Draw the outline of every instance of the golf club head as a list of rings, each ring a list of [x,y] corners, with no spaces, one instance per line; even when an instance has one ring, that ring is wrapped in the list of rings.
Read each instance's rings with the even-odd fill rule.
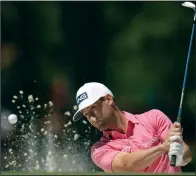
[[[185,2],[181,4],[183,6],[188,8],[192,8],[194,11],[196,7],[195,4],[194,4],[191,2]]]

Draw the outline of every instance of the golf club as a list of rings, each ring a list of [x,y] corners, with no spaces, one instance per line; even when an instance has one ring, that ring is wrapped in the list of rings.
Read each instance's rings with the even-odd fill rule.
[[[177,120],[177,122],[181,123],[181,118],[182,108],[184,93],[186,84],[187,76],[188,68],[190,57],[191,50],[194,36],[195,27],[196,17],[195,4],[194,4],[190,2],[186,2],[182,3],[182,6],[193,9],[194,11],[194,17],[192,29],[190,42],[189,45],[188,53],[187,58],[185,71],[184,76],[183,84],[182,88],[181,97],[178,113]],[[176,155],[172,155],[171,161],[170,165],[174,167],[176,166]]]

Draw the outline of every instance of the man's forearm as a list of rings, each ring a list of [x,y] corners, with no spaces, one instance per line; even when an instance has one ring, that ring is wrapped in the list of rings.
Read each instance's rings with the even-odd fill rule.
[[[192,159],[192,154],[189,147],[185,142],[184,144],[184,153],[183,160],[181,166],[184,166],[188,164]]]
[[[156,146],[149,149],[137,151],[132,153],[130,153],[124,156],[123,159],[124,165],[126,170],[129,171],[136,171],[144,169],[153,163],[157,158],[165,153],[164,149],[163,149],[160,144],[159,146]]]

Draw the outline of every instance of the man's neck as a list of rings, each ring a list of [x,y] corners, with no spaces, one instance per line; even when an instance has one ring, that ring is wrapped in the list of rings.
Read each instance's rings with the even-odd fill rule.
[[[121,132],[119,133],[124,133],[124,134],[126,133],[127,125],[128,121],[124,113],[120,111],[119,111],[115,113],[115,122],[109,129],[109,130],[116,131]]]

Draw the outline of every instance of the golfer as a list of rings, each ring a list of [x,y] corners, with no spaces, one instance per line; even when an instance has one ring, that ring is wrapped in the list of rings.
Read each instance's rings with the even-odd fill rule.
[[[100,168],[106,172],[143,172],[172,173],[181,172],[181,166],[187,165],[191,160],[191,153],[188,145],[183,142],[182,135],[182,129],[180,124],[176,122],[173,124],[165,114],[159,110],[154,109],[141,114],[133,114],[120,110],[118,106],[115,103],[113,94],[106,86],[100,83],[92,82],[83,85],[77,92],[76,99],[78,107],[78,111],[74,115],[73,120],[77,121],[80,117],[84,116],[94,127],[103,132],[103,135],[99,141],[92,146],[91,151],[91,157],[94,163]],[[170,166],[171,155],[177,155],[176,167]]]

